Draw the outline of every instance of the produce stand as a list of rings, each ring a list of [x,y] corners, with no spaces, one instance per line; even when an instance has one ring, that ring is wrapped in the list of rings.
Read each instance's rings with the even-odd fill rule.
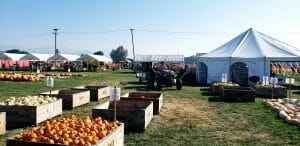
[[[150,101],[128,101],[122,100],[116,102],[116,116],[117,120],[124,123],[125,125],[125,132],[133,131],[134,132],[143,132],[146,128],[152,119],[153,117],[153,103]],[[100,104],[92,109],[92,116],[95,117],[100,116],[104,118],[109,120],[113,120],[114,118],[114,108],[113,103],[106,102],[101,104]]]
[[[126,94],[121,97],[121,100],[128,100],[145,101],[152,101],[153,103],[153,113],[154,115],[158,115],[160,112],[161,108],[163,104],[163,93],[157,93],[141,92],[131,92],[127,94]]]
[[[229,101],[229,102],[233,101],[246,102],[255,102],[255,93],[254,89],[247,87],[222,87],[223,97],[226,100],[224,101]]]
[[[87,90],[81,90],[67,89],[65,90],[59,90],[58,94],[54,96],[64,99],[63,100],[63,109],[72,109],[79,106],[86,104],[90,102],[90,91],[86,89]]]
[[[35,125],[46,120],[62,114],[62,101],[61,99],[57,99],[57,100],[51,103],[41,105],[37,106],[25,106],[11,105],[13,106],[6,105],[0,105],[0,111],[2,112],[6,112],[6,126],[9,128],[21,127]]]
[[[1,112],[0,115],[0,135],[2,135],[6,133],[6,113],[5,112]]]

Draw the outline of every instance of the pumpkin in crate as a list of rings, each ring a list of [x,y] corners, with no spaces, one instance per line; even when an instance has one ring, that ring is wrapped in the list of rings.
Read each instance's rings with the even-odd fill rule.
[[[11,76],[10,74],[6,74],[4,78],[6,80],[10,80]]]
[[[1,73],[0,76],[0,80],[4,79],[5,75]]]

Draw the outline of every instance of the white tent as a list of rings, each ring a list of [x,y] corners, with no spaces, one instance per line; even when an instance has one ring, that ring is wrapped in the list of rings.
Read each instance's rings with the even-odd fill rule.
[[[104,56],[89,54],[85,54],[81,56],[79,56],[81,57],[76,60],[86,61],[90,61],[95,60],[99,62],[111,63],[112,61],[112,59],[108,57]]]
[[[179,63],[183,63],[184,61],[184,55],[138,55],[136,56],[134,61],[137,62],[164,62]]]
[[[0,60],[8,60],[19,61],[22,57],[26,55],[27,54],[23,54],[9,53],[0,53]]]
[[[53,54],[49,54],[35,53],[31,53],[27,54],[21,58],[21,60],[36,61],[44,61],[46,62],[48,58],[51,58],[49,57],[53,56]]]
[[[197,82],[202,84],[209,83],[216,81],[220,81],[222,74],[227,74],[228,79],[232,81],[240,76],[243,76],[243,71],[247,76],[247,78],[251,76],[259,76],[262,81],[263,75],[270,76],[270,63],[273,61],[300,61],[300,50],[294,47],[279,41],[269,36],[254,30],[251,28],[236,37],[218,48],[202,56],[198,59],[197,70],[196,69]]]
[[[46,60],[51,62],[52,61],[58,62],[62,61],[60,62],[66,62],[75,61],[81,56],[77,55],[69,54],[63,54],[59,53],[54,55],[47,59],[49,60]]]

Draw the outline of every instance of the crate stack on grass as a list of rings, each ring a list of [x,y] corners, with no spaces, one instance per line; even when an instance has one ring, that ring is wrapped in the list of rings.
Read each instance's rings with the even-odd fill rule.
[[[283,98],[287,97],[287,88],[283,86],[279,85],[275,85],[273,88],[273,85],[265,85],[257,84],[253,86],[254,89],[257,96],[264,97],[272,98],[270,97],[272,97],[272,93],[274,98]]]
[[[247,87],[222,87],[222,91],[223,93],[222,95],[225,101],[232,102],[255,102],[255,92],[253,88]]]
[[[90,101],[97,101],[99,100],[110,96],[110,87],[108,86],[101,86],[91,85],[87,85],[89,86],[85,86],[75,87],[71,89],[83,90],[87,90],[86,89],[90,91]]]
[[[153,102],[151,101],[134,101],[136,102],[120,100],[122,101],[116,101],[116,119],[121,122],[125,123],[125,132],[143,132],[151,121],[153,117]],[[114,102],[108,103],[110,102],[107,102],[100,104],[92,109],[92,116],[95,117],[100,116],[106,119],[110,120],[114,120]]]
[[[6,127],[11,128],[28,126],[35,125],[46,120],[62,114],[62,100],[54,97],[44,96],[28,96],[24,97],[10,97],[0,101],[0,112],[6,112]]]
[[[152,101],[153,103],[153,114],[155,115],[159,115],[161,109],[163,104],[163,94],[161,93],[157,93],[141,92],[131,92],[127,94],[126,94],[121,97],[121,100],[136,101]]]
[[[89,103],[90,103],[90,91],[88,90],[78,90],[70,89],[66,89],[64,90],[59,90],[58,94],[54,96],[56,96],[63,99],[63,109],[71,110],[75,108],[76,107]]]
[[[6,133],[6,113],[4,112],[0,112],[0,135],[2,135]]]
[[[71,110],[75,108],[76,107],[86,104],[90,102],[90,91],[87,89],[78,90],[74,89],[63,89],[61,90],[56,90],[51,92],[52,96],[54,96],[58,98],[61,98],[63,102],[63,109],[66,110]],[[50,92],[43,92],[45,93],[40,93],[40,95],[50,95]]]

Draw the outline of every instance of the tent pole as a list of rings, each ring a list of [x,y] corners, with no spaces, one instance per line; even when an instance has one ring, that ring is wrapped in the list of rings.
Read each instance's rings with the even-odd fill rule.
[[[231,74],[230,68],[231,70],[231,57],[229,57],[229,68],[228,77],[226,78],[230,77],[229,78],[230,83],[232,81],[231,76],[230,72]]]
[[[266,72],[265,66],[266,68],[266,57],[264,57],[264,77],[266,75],[265,70]]]

